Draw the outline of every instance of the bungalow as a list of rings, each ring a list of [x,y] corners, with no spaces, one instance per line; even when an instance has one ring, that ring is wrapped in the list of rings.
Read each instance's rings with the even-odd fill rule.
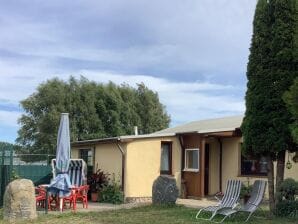
[[[111,138],[97,139],[73,142],[72,145],[72,158],[82,158],[95,170],[99,168],[111,174],[115,174],[123,189],[126,200],[130,201],[142,198],[150,198],[152,195],[152,185],[154,180],[161,174],[175,177],[180,192],[184,192],[188,198],[200,198],[208,195],[212,195],[220,191],[225,191],[226,183],[228,179],[235,178],[252,184],[255,179],[266,178],[266,159],[262,157],[254,158],[245,158],[241,153],[242,138],[240,128],[242,122],[243,116],[235,116],[213,119],[196,121],[175,127],[162,130],[151,134],[143,135],[121,136]],[[298,164],[295,164],[292,159],[296,155],[291,153],[286,156],[292,164],[292,169],[285,169],[285,176],[298,179]]]

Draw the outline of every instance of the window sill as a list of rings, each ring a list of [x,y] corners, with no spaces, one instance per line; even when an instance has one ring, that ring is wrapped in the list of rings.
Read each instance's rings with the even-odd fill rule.
[[[191,169],[187,168],[182,171],[189,172],[199,172],[199,169]]]
[[[267,178],[267,175],[263,176],[265,175],[238,175],[238,177],[242,177],[253,178]]]

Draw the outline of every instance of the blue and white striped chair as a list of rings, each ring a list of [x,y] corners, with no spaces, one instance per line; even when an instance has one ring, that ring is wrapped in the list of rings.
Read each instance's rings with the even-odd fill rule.
[[[71,184],[75,186],[79,186],[86,185],[87,183],[87,166],[84,160],[82,159],[70,159],[69,168],[68,173],[70,178]],[[53,178],[55,178],[56,174],[56,159],[52,159],[52,168]]]
[[[199,210],[196,216],[196,219],[211,220],[215,217],[218,212],[219,211],[225,208],[231,208],[231,209],[235,208],[238,204],[240,194],[241,186],[241,181],[239,180],[228,180],[227,185],[226,191],[222,199],[222,200],[219,201],[218,205],[214,206],[210,206],[203,208]],[[203,218],[199,217],[200,215],[203,211],[212,212],[212,214],[210,218]]]
[[[241,212],[248,213],[247,219],[244,221],[246,222],[248,221],[255,211],[259,208],[264,196],[266,188],[267,182],[264,180],[256,180],[253,185],[253,186],[250,198],[249,199],[245,204],[238,209],[230,209],[232,208],[223,209],[217,212],[217,214],[220,214],[224,216],[224,218],[219,222],[221,223],[228,217],[229,217],[237,212]]]

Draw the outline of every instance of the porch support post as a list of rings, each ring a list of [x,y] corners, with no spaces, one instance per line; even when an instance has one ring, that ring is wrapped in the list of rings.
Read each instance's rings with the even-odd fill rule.
[[[218,138],[219,146],[219,191],[222,192],[222,142],[221,138]]]
[[[182,179],[182,175],[185,164],[183,163],[185,163],[184,152],[185,147],[183,141],[183,136],[180,135],[178,136],[181,149],[181,181]]]
[[[201,184],[201,197],[202,197],[206,196],[204,195],[205,191],[204,192],[205,182],[204,184],[205,178],[205,136],[201,135],[200,138],[200,153],[199,157],[200,157],[199,159],[200,163],[199,172],[201,173],[200,177],[201,181],[200,180]]]
[[[125,153],[123,149],[119,143],[117,142],[116,144],[121,153],[122,157],[122,168],[121,183],[121,188],[124,193],[125,176]]]

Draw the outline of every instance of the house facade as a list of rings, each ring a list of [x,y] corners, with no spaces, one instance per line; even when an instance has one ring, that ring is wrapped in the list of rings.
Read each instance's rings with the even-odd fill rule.
[[[147,135],[137,135],[81,141],[72,143],[72,158],[84,158],[88,164],[92,166],[94,171],[100,169],[115,176],[116,180],[120,183],[123,189],[125,197],[128,201],[140,198],[150,198],[152,195],[152,186],[155,179],[160,175],[170,175],[175,177],[180,193],[184,192],[183,196],[198,199],[208,195],[213,195],[220,191],[224,192],[227,180],[230,179],[239,179],[247,183],[252,184],[254,180],[258,179],[267,178],[266,168],[267,164],[265,158],[246,158],[241,153],[242,138],[240,128],[242,122],[243,116],[236,116],[216,119],[197,121],[171,128],[166,129]],[[286,154],[292,164],[292,169],[285,169],[285,176],[298,179],[298,164],[291,160],[296,154]]]

